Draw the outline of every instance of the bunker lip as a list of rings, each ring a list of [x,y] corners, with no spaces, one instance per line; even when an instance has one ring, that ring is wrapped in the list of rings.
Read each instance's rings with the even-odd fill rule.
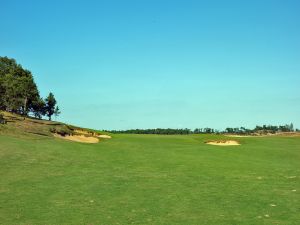
[[[237,141],[233,140],[209,140],[211,141],[206,141],[205,144],[213,145],[222,146],[236,146],[241,144]]]
[[[63,136],[58,134],[54,134],[54,137],[60,138],[66,140],[77,142],[86,143],[98,143],[99,141],[99,139],[95,137],[87,137],[83,135],[69,135]]]

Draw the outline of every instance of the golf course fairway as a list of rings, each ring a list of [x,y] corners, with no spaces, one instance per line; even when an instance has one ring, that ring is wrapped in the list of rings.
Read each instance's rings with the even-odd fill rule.
[[[4,135],[0,136],[0,171],[1,175],[0,188],[0,224],[8,225],[13,224],[27,225],[44,224],[186,224],[232,224],[270,224],[295,225],[300,224],[300,137],[239,137],[233,138],[241,144],[234,146],[217,146],[204,144],[209,140],[227,139],[223,135],[146,135],[120,134],[112,135],[112,139],[102,139],[96,144],[79,143],[40,135]]]

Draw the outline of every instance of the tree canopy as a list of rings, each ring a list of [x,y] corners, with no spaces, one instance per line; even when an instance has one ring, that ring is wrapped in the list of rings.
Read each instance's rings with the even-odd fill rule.
[[[52,100],[47,105],[45,102],[40,96],[38,88],[35,82],[32,74],[29,70],[25,69],[19,64],[14,59],[6,57],[0,57],[0,110],[3,110],[24,115],[27,116],[30,112],[37,118],[42,118],[42,116],[47,115],[50,120],[55,110],[56,105],[56,101],[53,94],[50,91]]]

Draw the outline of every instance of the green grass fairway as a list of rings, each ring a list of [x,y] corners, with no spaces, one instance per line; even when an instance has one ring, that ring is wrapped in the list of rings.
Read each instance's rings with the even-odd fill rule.
[[[97,144],[88,144],[78,143],[36,135],[28,135],[21,137],[2,134],[0,138],[0,171],[1,175],[0,186],[0,223],[5,225],[16,224],[32,225],[69,224],[104,224],[108,225],[121,224],[155,224],[220,225],[224,224],[233,225],[278,224],[287,225],[300,225],[300,137],[261,137],[233,138],[241,142],[241,146],[212,146],[204,144],[205,140],[223,138],[222,136],[196,135],[174,136],[136,135],[114,135],[111,140],[105,140]]]

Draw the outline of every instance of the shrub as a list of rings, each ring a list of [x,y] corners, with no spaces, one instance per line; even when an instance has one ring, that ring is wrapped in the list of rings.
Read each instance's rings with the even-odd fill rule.
[[[64,136],[69,135],[73,135],[73,131],[68,128],[69,127],[64,126],[60,126],[58,127],[54,127],[50,128],[50,132],[58,134]]]
[[[4,117],[0,112],[0,124],[6,124],[6,119],[5,121]]]

